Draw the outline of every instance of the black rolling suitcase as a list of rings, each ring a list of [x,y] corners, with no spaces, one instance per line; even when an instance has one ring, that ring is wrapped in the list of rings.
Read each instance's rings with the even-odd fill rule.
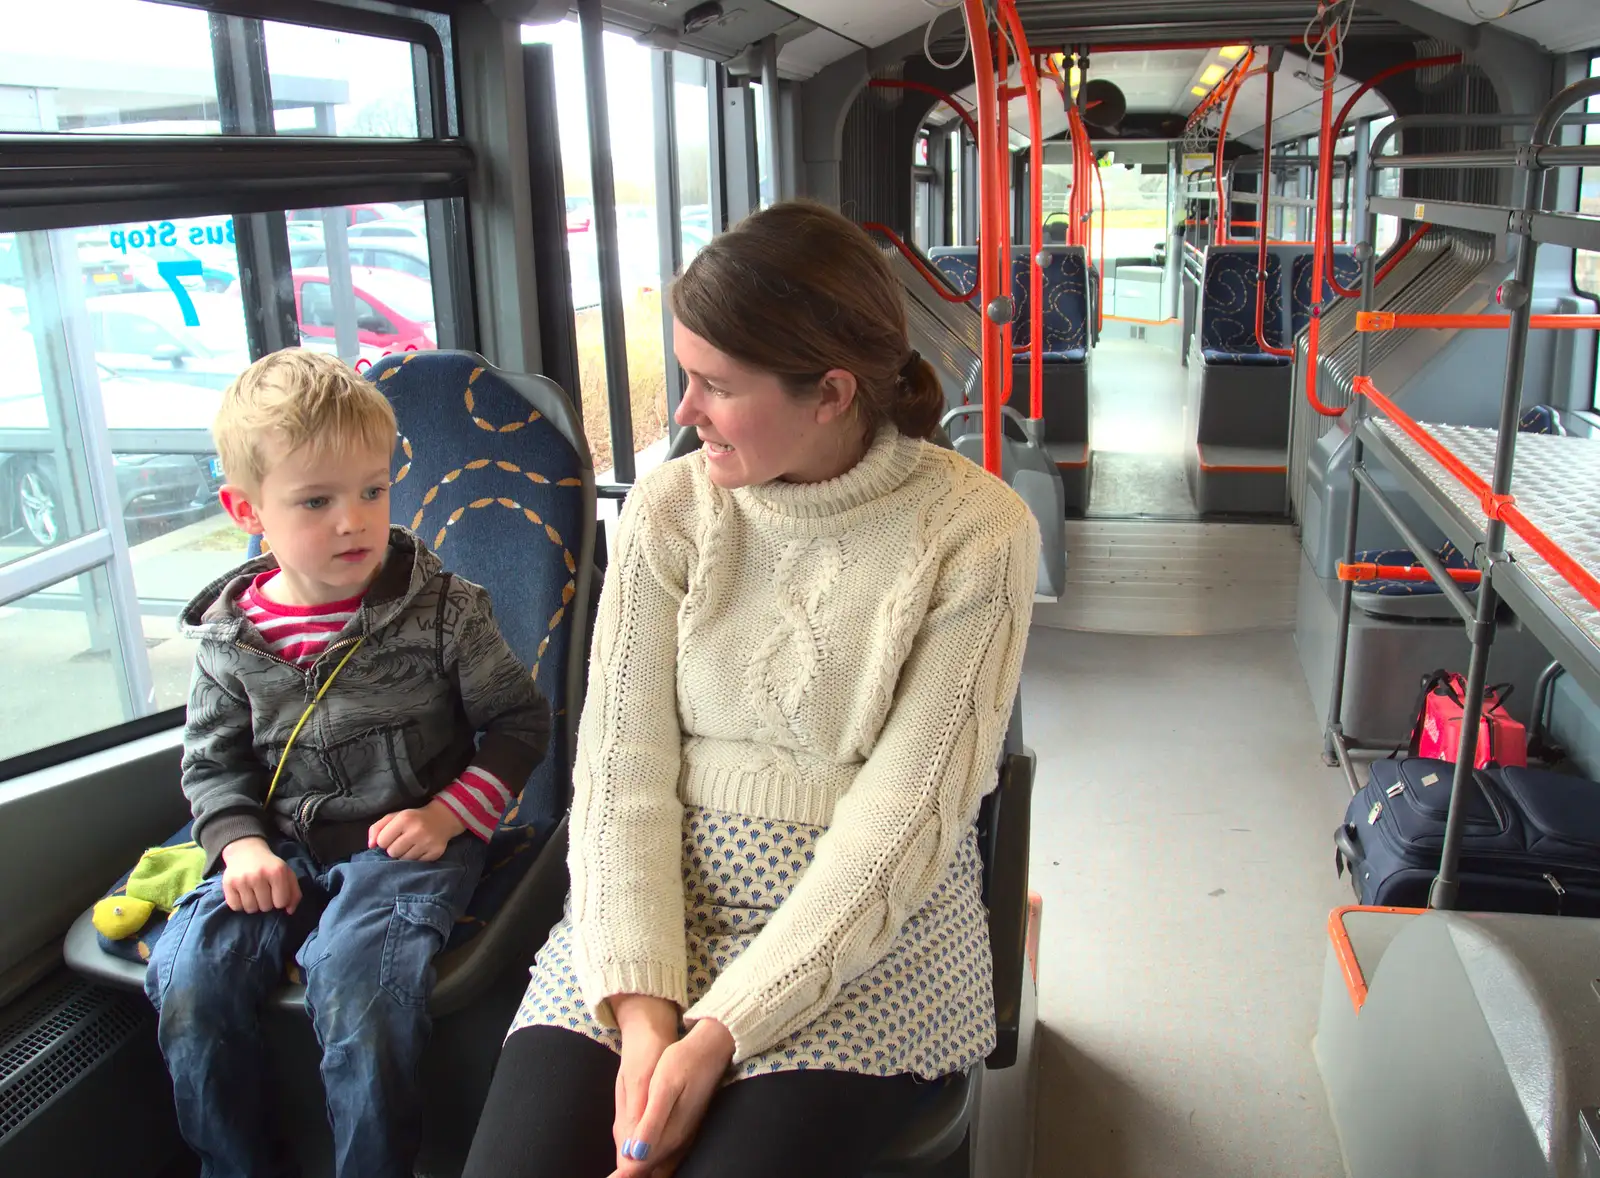
[[[1519,767],[1474,770],[1468,784],[1459,875],[1460,909],[1600,917],[1600,785],[1580,778]],[[1352,798],[1344,822],[1335,834],[1337,870],[1348,869],[1361,904],[1426,908],[1430,885],[1437,872],[1446,823],[1454,765],[1434,759],[1408,758],[1374,762],[1367,785]]]

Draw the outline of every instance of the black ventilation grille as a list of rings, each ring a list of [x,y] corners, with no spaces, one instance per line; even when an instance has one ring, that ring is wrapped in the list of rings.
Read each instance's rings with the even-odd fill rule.
[[[72,976],[57,984],[44,986],[40,994],[0,1022],[0,1143],[104,1057],[126,1042],[152,1014],[136,996],[115,992]]]

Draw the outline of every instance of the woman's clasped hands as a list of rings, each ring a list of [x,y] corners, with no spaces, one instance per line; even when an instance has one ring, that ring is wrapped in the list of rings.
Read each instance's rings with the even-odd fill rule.
[[[680,1039],[678,1007],[669,1000],[641,995],[621,995],[611,1000],[622,1041],[621,1063],[616,1083],[613,1134],[617,1149],[617,1166],[611,1178],[670,1178],[691,1145],[709,1105],[731,1063],[735,1047],[731,1033],[716,1020],[702,1019]]]

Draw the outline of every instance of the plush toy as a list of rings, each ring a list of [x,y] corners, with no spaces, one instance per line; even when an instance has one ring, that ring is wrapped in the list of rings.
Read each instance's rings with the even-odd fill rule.
[[[91,922],[98,931],[111,940],[123,940],[139,932],[157,910],[168,914],[182,897],[199,885],[203,877],[205,858],[204,850],[192,842],[175,846],[152,848],[146,851],[130,875],[123,893],[108,896],[95,903]]]

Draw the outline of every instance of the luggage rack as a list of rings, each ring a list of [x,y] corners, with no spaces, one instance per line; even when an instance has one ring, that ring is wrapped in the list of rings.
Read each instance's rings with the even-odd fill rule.
[[[1567,86],[1537,116],[1530,141],[1511,149],[1373,157],[1371,176],[1384,169],[1515,167],[1525,178],[1523,202],[1515,207],[1369,196],[1367,236],[1357,250],[1362,269],[1359,358],[1351,409],[1354,439],[1350,509],[1346,524],[1327,750],[1345,773],[1353,793],[1360,789],[1341,719],[1352,601],[1358,508],[1364,494],[1382,511],[1465,622],[1471,650],[1465,705],[1440,864],[1428,898],[1432,909],[1456,908],[1464,811],[1498,606],[1502,599],[1590,694],[1600,700],[1600,439],[1517,434],[1529,328],[1600,328],[1600,316],[1532,316],[1531,292],[1537,246],[1542,242],[1600,251],[1600,218],[1542,211],[1547,170],[1600,163],[1600,146],[1558,146],[1549,142],[1558,125],[1600,121],[1566,111],[1600,93],[1600,77]],[[1385,215],[1490,234],[1516,251],[1515,274],[1501,292],[1509,317],[1374,314],[1376,216]],[[1427,328],[1504,328],[1509,335],[1498,429],[1419,425],[1396,406],[1369,379],[1373,332]],[[1471,552],[1482,577],[1474,603],[1407,523],[1363,464],[1369,450],[1464,554]],[[1368,415],[1367,402],[1382,416]]]

